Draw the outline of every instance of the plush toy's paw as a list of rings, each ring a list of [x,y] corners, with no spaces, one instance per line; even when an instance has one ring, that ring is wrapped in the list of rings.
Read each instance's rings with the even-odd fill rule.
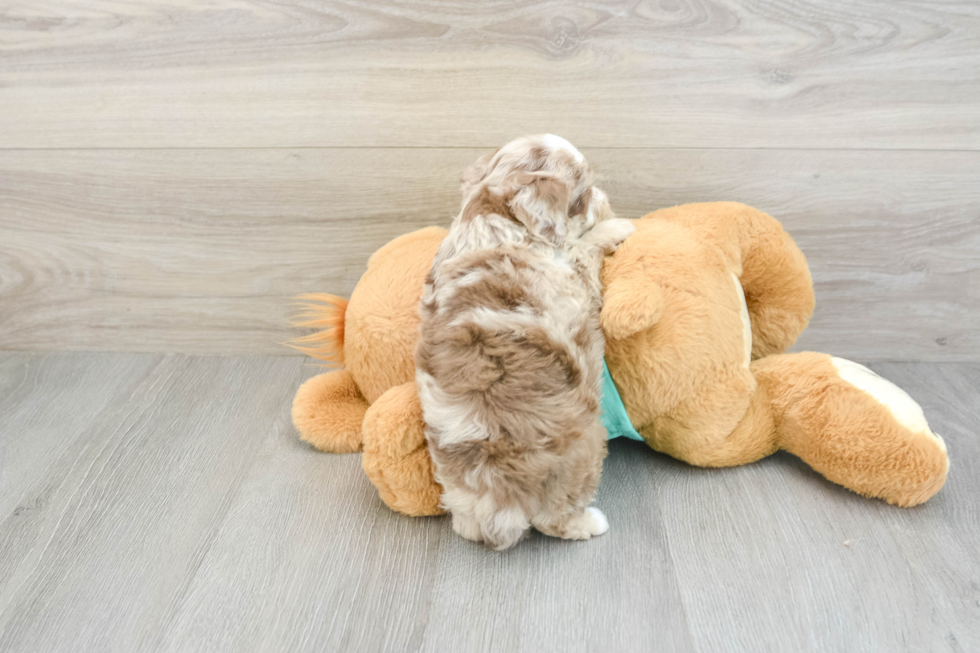
[[[603,294],[603,305],[600,318],[605,335],[610,339],[621,340],[652,327],[659,321],[663,312],[663,295],[660,287],[655,281],[656,258],[644,254],[656,246],[650,241],[658,236],[650,230],[642,228],[642,221],[638,221],[641,227],[632,237],[627,239],[614,255],[605,259],[602,272]],[[637,225],[630,222],[632,228]]]
[[[427,451],[421,405],[418,398],[415,381],[390,388],[368,409],[363,426],[364,448],[362,467],[379,492],[381,499],[393,510],[412,516],[438,515],[445,512],[440,504],[443,488],[435,481],[434,466]]]
[[[348,453],[360,451],[362,446],[362,424],[368,405],[347,370],[339,370],[312,377],[301,385],[295,396],[292,409],[292,419],[301,439],[324,451],[336,453]]]
[[[662,290],[656,284],[648,282],[643,287],[637,284],[644,283],[625,275],[614,279],[606,284],[600,316],[600,323],[607,338],[614,340],[621,340],[652,327],[659,321],[663,310]]]
[[[776,431],[780,447],[798,456],[827,478],[864,496],[881,498],[890,503],[905,507],[921,504],[938,492],[945,482],[949,465],[945,442],[929,428],[921,408],[906,392],[863,366],[824,354],[804,352],[765,357],[753,363],[753,370],[771,403],[776,422],[786,426]]]

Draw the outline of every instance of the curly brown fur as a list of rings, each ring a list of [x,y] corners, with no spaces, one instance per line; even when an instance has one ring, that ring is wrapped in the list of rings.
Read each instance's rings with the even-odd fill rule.
[[[598,419],[604,339],[598,322],[601,305],[600,266],[603,258],[634,230],[629,221],[614,219],[605,194],[592,185],[592,173],[580,152],[563,139],[547,135],[517,139],[475,164],[463,177],[464,204],[436,257],[420,303],[420,337],[416,352],[417,384],[426,424],[426,435],[446,508],[452,512],[454,529],[463,536],[502,550],[514,544],[533,526],[545,534],[584,540],[608,529],[603,513],[588,507],[597,486],[606,449],[606,432]]]

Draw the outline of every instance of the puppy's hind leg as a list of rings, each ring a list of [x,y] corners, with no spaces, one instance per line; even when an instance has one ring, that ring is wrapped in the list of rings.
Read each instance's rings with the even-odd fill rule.
[[[453,530],[465,539],[484,543],[489,547],[499,551],[509,548],[521,540],[530,529],[530,523],[522,510],[517,506],[498,507],[492,496],[486,494],[478,495],[463,488],[447,488],[442,501],[451,513]]]
[[[529,532],[531,525],[523,511],[514,505],[496,510],[492,514],[486,515],[481,525],[486,545],[498,551],[508,549],[518,542]]]
[[[452,528],[457,534],[466,539],[476,542],[483,542],[483,537],[479,523],[472,514],[467,514],[460,512],[452,512]]]
[[[475,513],[478,498],[468,491],[453,487],[447,484],[442,500],[445,507],[450,511],[453,531],[465,539],[477,542],[483,542],[484,538],[481,529],[480,522]]]
[[[609,525],[604,515],[599,509],[589,506],[594,496],[600,480],[603,459],[606,452],[607,432],[596,415],[593,423],[585,429],[582,436],[565,453],[562,466],[554,469],[547,498],[539,507],[532,519],[533,526],[546,535],[567,539],[585,540],[608,531]]]

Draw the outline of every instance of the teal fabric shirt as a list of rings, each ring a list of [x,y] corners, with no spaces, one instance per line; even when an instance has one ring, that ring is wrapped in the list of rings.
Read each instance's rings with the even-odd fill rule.
[[[605,360],[603,360],[603,382],[601,408],[601,419],[603,424],[607,429],[609,439],[624,437],[635,440],[643,441],[642,436],[635,430],[630,421],[623,402],[612,378]]]

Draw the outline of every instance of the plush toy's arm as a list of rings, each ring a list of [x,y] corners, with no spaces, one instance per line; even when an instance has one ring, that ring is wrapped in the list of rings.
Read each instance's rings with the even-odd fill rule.
[[[651,327],[660,319],[664,307],[661,288],[653,281],[649,268],[652,264],[642,253],[647,235],[639,231],[628,237],[612,257],[607,258],[603,270],[603,304],[600,320],[604,331],[608,339],[622,339]]]

